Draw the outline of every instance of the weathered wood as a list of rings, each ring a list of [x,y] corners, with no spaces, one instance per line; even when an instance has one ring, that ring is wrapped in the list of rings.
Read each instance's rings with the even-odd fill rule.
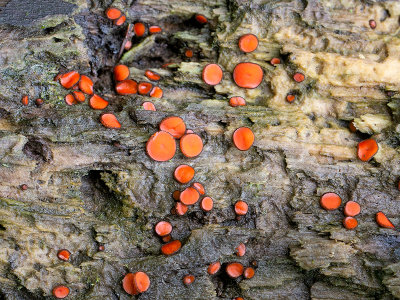
[[[400,223],[400,197],[397,185],[400,176],[399,133],[400,46],[399,31],[400,2],[396,1],[287,0],[283,1],[183,1],[179,0],[97,1],[71,1],[60,1],[26,23],[4,15],[11,6],[0,7],[0,296],[6,299],[44,299],[58,283],[71,287],[70,299],[131,299],[122,289],[121,281],[125,273],[141,270],[150,275],[151,287],[139,299],[231,299],[238,296],[251,299],[400,299],[399,231],[378,228],[373,215],[382,210],[396,226]],[[151,99],[157,108],[156,112],[142,110],[141,103],[150,99],[144,96],[117,96],[113,89],[112,73],[128,24],[138,21],[163,27],[163,33],[133,40],[133,47],[121,57],[130,67],[131,77],[138,81],[147,80],[143,73],[148,67],[163,76],[158,85],[165,91],[163,99]],[[189,160],[179,153],[169,162],[156,163],[145,155],[145,143],[163,118],[169,115],[181,115],[188,127],[201,135],[205,145],[200,157]],[[67,107],[63,99],[68,92],[52,79],[58,72],[73,69],[94,79],[96,92],[111,102],[107,110],[115,113],[122,125],[121,130],[106,130],[99,122],[99,112],[91,110],[86,104]],[[174,203],[170,193],[182,187],[173,180],[173,169],[180,164],[188,162],[196,169],[196,180],[204,184],[207,194],[214,199],[214,209],[206,215],[196,205],[185,217],[172,216],[170,211]],[[319,207],[319,195],[329,191],[337,192],[344,201],[353,200],[361,204],[358,229],[350,232],[342,227],[343,210],[327,212]],[[224,263],[239,261],[246,265],[255,259],[258,263],[255,278],[248,280],[230,280],[222,273],[212,277],[206,273],[207,265],[218,260]],[[232,80],[232,71],[236,64],[244,61],[258,62],[264,71],[264,80],[258,88],[250,90],[239,89]],[[153,232],[153,226],[163,218],[173,224],[173,237],[182,241],[183,249],[171,258],[160,255],[160,242]],[[255,145],[247,152],[238,151],[231,142],[232,131],[243,125],[251,127],[256,137]],[[361,162],[356,157],[356,144],[371,134],[378,141],[380,150],[371,162]],[[200,78],[202,67],[210,62],[218,62],[224,70],[224,80],[214,88],[205,85]],[[238,38],[249,31],[259,37],[258,50],[244,55],[237,47]],[[124,11],[127,17],[126,25],[118,28],[104,17],[104,10],[111,4]],[[248,201],[249,214],[236,222],[232,206],[239,199]],[[230,108],[227,100],[232,96],[243,96],[249,104],[245,107]],[[55,254],[63,247],[71,251],[71,263],[60,262]],[[191,22],[195,12],[204,14],[210,21],[205,27]],[[247,251],[244,257],[235,257],[235,248],[241,242],[246,243]],[[182,279],[188,272],[197,277],[190,287],[183,286]],[[307,75],[304,82],[296,83],[291,78],[296,71]],[[289,105],[284,99],[289,92],[297,94],[295,102]],[[268,61],[279,55],[284,63],[273,67]],[[20,101],[23,94],[29,95],[30,105],[24,108]],[[351,134],[347,124],[353,120],[359,132]],[[184,52],[189,47],[196,53],[192,59],[185,58]],[[39,96],[45,103],[40,109],[32,103]],[[377,21],[376,29],[370,29],[369,19]],[[105,252],[98,252],[98,244],[104,244]],[[21,184],[28,184],[26,192],[20,189]],[[173,62],[166,70],[160,66]]]

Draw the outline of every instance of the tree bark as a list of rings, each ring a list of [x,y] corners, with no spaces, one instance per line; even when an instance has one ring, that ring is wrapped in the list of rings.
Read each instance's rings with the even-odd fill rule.
[[[63,284],[71,289],[68,299],[132,299],[122,288],[122,278],[128,272],[144,271],[150,276],[151,286],[139,299],[266,299],[400,299],[400,237],[398,231],[379,228],[375,221],[375,213],[383,211],[397,227],[400,213],[398,181],[400,176],[399,133],[400,46],[399,31],[400,2],[396,1],[326,0],[243,1],[239,0],[194,1],[172,0],[103,1],[0,0],[0,299],[49,299],[54,286]],[[205,147],[199,158],[187,159],[179,152],[168,162],[154,162],[145,154],[145,144],[163,118],[172,115],[183,117],[187,127],[200,135]],[[128,23],[138,22],[162,27],[163,33],[132,39],[133,47],[122,56],[120,62],[129,65],[133,80],[148,81],[143,72],[148,68],[160,74],[164,96],[160,99],[137,95],[121,97],[115,93],[112,73]],[[106,110],[114,113],[123,126],[120,130],[105,129],[99,122],[100,112],[92,110],[86,103],[69,107],[63,100],[68,91],[52,80],[56,74],[74,69],[95,81],[95,92],[110,102]],[[173,180],[173,171],[179,164],[190,164],[196,171],[194,180],[203,183],[208,196],[214,198],[214,209],[206,214],[195,204],[185,216],[171,215],[173,190],[185,188]],[[264,69],[264,81],[255,89],[240,89],[232,80],[232,72],[237,63],[246,61],[255,62]],[[251,279],[230,280],[223,270],[213,277],[207,274],[207,266],[216,260],[224,265],[235,260],[246,266],[257,260],[256,275]],[[167,257],[160,254],[161,243],[152,230],[159,220],[167,220],[173,224],[172,238],[182,240],[183,247],[177,254]],[[237,151],[232,142],[233,131],[242,125],[252,128],[256,141],[249,151]],[[362,205],[356,230],[346,230],[342,225],[344,204],[351,199]],[[214,87],[207,86],[201,79],[202,67],[211,62],[219,63],[224,72],[223,82]],[[370,162],[362,162],[357,157],[357,143],[371,136],[379,143],[379,151]],[[319,206],[319,197],[326,192],[336,192],[342,199],[341,209],[326,212]],[[258,48],[253,53],[242,54],[237,46],[238,37],[253,32],[259,39]],[[118,28],[105,18],[104,10],[111,5],[126,13],[127,22]],[[249,203],[249,212],[238,221],[232,205],[240,199]],[[246,98],[247,106],[232,108],[227,103],[232,95]],[[57,252],[66,248],[72,253],[70,262],[58,261]],[[192,18],[196,12],[207,17],[208,23],[200,27]],[[234,252],[239,243],[246,243],[246,255],[238,258]],[[185,287],[181,278],[192,273],[196,278],[193,284]],[[158,111],[142,110],[143,101],[153,101]],[[304,73],[306,80],[298,84],[292,79],[296,72]],[[268,61],[279,56],[283,62],[273,67]],[[22,95],[29,95],[30,104],[26,107],[21,104]],[[285,101],[288,92],[297,96],[293,104]],[[357,133],[349,132],[349,121],[354,121]],[[185,58],[185,49],[193,49],[193,58]],[[36,97],[45,101],[39,108],[34,103]],[[371,29],[370,20],[375,20],[377,28]],[[103,244],[106,251],[97,250]]]

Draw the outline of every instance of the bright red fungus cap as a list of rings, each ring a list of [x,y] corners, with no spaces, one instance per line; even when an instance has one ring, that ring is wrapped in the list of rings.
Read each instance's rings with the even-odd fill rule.
[[[200,206],[202,209],[202,210],[207,212],[212,210],[213,206],[213,200],[212,198],[207,196],[208,197],[204,197],[201,201]]]
[[[376,154],[378,150],[378,146],[377,142],[373,139],[368,139],[359,143],[358,146],[357,152],[358,156],[361,161],[368,161]]]
[[[54,297],[56,297],[58,299],[62,299],[68,296],[70,291],[69,288],[63,285],[61,285],[53,288],[52,292]]]
[[[80,74],[79,73],[75,71],[71,71],[60,76],[60,83],[63,87],[68,89],[73,87],[78,82],[80,78]]]
[[[194,188],[193,187],[189,187],[180,193],[180,202],[186,205],[192,205],[196,203],[199,199],[200,196],[198,191]]]
[[[150,286],[150,280],[147,274],[143,272],[138,272],[134,273],[129,273],[125,275],[122,282],[123,288],[128,294],[133,295],[137,295],[146,291],[147,291]]]
[[[122,81],[128,78],[130,74],[130,72],[129,68],[125,65],[120,64],[120,65],[115,66],[113,70],[114,75],[114,79],[117,81]]]
[[[239,38],[238,45],[241,51],[248,53],[254,51],[258,46],[258,39],[255,35],[251,34],[246,34],[244,35],[243,35]]]
[[[136,36],[140,37],[144,35],[146,29],[144,24],[139,22],[140,23],[135,23],[134,26],[134,32],[136,35]]]
[[[358,215],[360,213],[361,209],[360,205],[357,202],[353,201],[349,201],[345,204],[344,209],[344,214],[347,216],[353,217]]]
[[[385,228],[394,229],[395,227],[391,222],[386,216],[383,212],[378,212],[376,215],[376,221],[379,226]]]
[[[248,150],[253,145],[254,141],[255,138],[253,133],[252,130],[246,127],[241,127],[237,129],[236,129],[233,135],[233,140],[234,144],[239,150],[244,151]]]
[[[229,101],[229,105],[233,107],[241,106],[245,106],[246,104],[246,102],[244,98],[239,96],[234,96],[236,97],[231,97]]]
[[[70,252],[68,250],[64,249],[58,251],[57,256],[60,260],[67,261],[69,260],[70,256]]]
[[[203,149],[203,143],[199,135],[192,133],[188,134],[185,134],[180,140],[180,148],[183,155],[190,158],[198,156],[202,151]]]
[[[212,263],[209,265],[207,270],[208,274],[213,275],[217,273],[219,271],[221,267],[221,263],[218,261],[213,263]]]
[[[100,120],[101,124],[107,128],[113,129],[117,129],[121,128],[121,124],[120,123],[117,119],[115,115],[111,113],[105,113],[100,116]]]
[[[170,234],[172,231],[172,227],[171,223],[165,221],[161,221],[157,223],[155,227],[155,231],[157,234],[158,235],[162,237],[162,236],[166,236]]]
[[[181,243],[179,240],[175,240],[170,242],[166,244],[165,244],[161,247],[161,251],[163,254],[168,256],[169,255],[175,254],[181,247]]]
[[[185,277],[184,275],[183,282],[185,285],[189,285],[193,283],[195,281],[195,277],[192,275],[186,275]]]
[[[236,278],[242,275],[244,270],[244,268],[242,264],[240,263],[231,263],[226,266],[226,272],[230,277],[235,278]]]
[[[159,131],[151,136],[148,141],[146,145],[146,151],[149,156],[154,160],[159,161],[167,161],[174,157],[176,150],[176,145],[175,140],[172,135],[168,133],[163,131]]]
[[[244,201],[240,200],[236,202],[234,206],[235,212],[237,215],[241,216],[247,214],[248,210],[248,204]]]
[[[295,73],[293,77],[294,80],[299,83],[305,80],[305,75],[301,73]]]
[[[233,78],[235,82],[239,87],[252,89],[258,87],[261,83],[263,79],[264,74],[262,68],[257,64],[248,62],[238,63],[234,69],[233,74]]]
[[[120,10],[116,8],[111,7],[106,10],[106,15],[108,19],[113,20],[117,19],[121,16],[121,12]]]
[[[324,194],[323,194],[320,199],[320,203],[321,207],[327,210],[334,210],[339,208],[341,204],[341,200],[340,196],[335,193],[331,192],[329,192]]]
[[[358,223],[358,221],[353,217],[345,217],[343,220],[343,225],[346,229],[351,230],[357,227]]]
[[[167,132],[173,136],[174,138],[179,139],[184,135],[186,130],[186,126],[182,118],[174,116],[172,116],[166,118],[162,120],[159,126],[160,130]]]
[[[223,77],[223,72],[221,68],[218,64],[207,64],[203,69],[202,74],[202,78],[205,83],[209,85],[216,85],[220,83]]]
[[[193,179],[195,172],[194,168],[188,165],[187,165],[184,164],[177,167],[174,172],[174,177],[178,182],[183,184],[187,183]]]

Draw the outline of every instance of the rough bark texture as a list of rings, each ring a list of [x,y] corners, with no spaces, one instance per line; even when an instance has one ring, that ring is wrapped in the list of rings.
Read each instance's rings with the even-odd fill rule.
[[[396,226],[399,222],[399,127],[400,53],[399,25],[400,5],[399,1],[305,0],[262,1],[218,0],[213,1],[155,0],[97,1],[0,0],[0,299],[49,299],[54,285],[65,284],[72,290],[68,299],[130,299],[120,285],[125,272],[145,271],[151,278],[151,288],[138,299],[230,299],[239,296],[249,299],[392,299],[400,296],[400,237],[397,231],[378,228],[373,217],[377,211],[384,211]],[[142,96],[123,97],[115,94],[111,75],[126,26],[116,27],[104,17],[104,10],[112,4],[125,12],[129,22],[141,21],[162,27],[164,33],[134,40],[133,48],[121,58],[131,69],[132,78],[144,81],[144,70],[150,67],[162,75],[163,98],[154,100],[158,112],[144,111],[140,104],[149,98]],[[200,134],[205,144],[204,150],[198,158],[187,160],[179,152],[170,162],[156,163],[146,156],[144,146],[162,118],[169,115],[180,115],[189,127]],[[86,104],[67,107],[62,99],[68,92],[52,79],[58,72],[74,69],[95,79],[95,91],[110,101],[107,111],[113,111],[122,123],[122,130],[107,130],[98,122],[99,112],[91,110]],[[170,193],[182,187],[172,179],[174,167],[188,162],[196,169],[196,181],[202,182],[215,203],[213,211],[205,215],[196,205],[183,218],[169,214],[174,202]],[[337,192],[345,201],[356,200],[362,207],[358,229],[349,231],[342,227],[343,210],[328,212],[319,207],[319,195],[329,191]],[[224,263],[238,260],[247,266],[253,259],[259,261],[255,277],[249,280],[230,280],[222,273],[210,277],[206,272],[207,265],[218,260]],[[259,88],[246,90],[236,87],[231,76],[234,66],[241,61],[258,62],[266,73]],[[184,242],[181,251],[170,258],[160,255],[160,242],[153,232],[153,225],[163,218],[174,225],[172,236]],[[243,125],[251,127],[257,139],[250,151],[240,152],[230,142],[234,129]],[[209,62],[218,62],[224,70],[223,82],[214,88],[204,85],[200,76],[202,67]],[[372,161],[365,163],[356,158],[356,144],[372,134],[381,148]],[[257,35],[260,41],[258,49],[250,54],[239,53],[237,37],[250,32]],[[237,222],[231,205],[239,199],[247,201],[251,210]],[[245,96],[247,107],[233,108],[228,106],[229,96]],[[196,11],[210,19],[207,26],[196,26],[190,21]],[[72,252],[71,262],[60,262],[55,254],[64,247]],[[240,241],[247,244],[247,254],[239,259],[233,252]],[[181,278],[189,272],[197,277],[195,283],[187,288]],[[291,79],[298,70],[307,76],[300,85]],[[24,93],[30,96],[31,104],[24,108],[19,101]],[[270,58],[281,56],[284,63],[275,67],[269,64]],[[298,97],[292,105],[284,101],[289,91]],[[346,128],[352,119],[360,132],[353,134]],[[183,58],[186,48],[192,48],[195,54],[192,59]],[[38,96],[46,103],[40,109],[32,103]],[[369,19],[377,20],[376,30],[369,28]],[[177,62],[166,70],[160,68],[165,62]],[[104,244],[105,252],[98,252],[98,244]],[[29,185],[25,192],[19,188],[21,184]]]

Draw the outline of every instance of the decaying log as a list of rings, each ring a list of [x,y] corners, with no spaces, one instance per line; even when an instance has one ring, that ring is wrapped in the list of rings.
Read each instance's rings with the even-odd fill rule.
[[[374,218],[376,212],[383,211],[397,227],[400,223],[400,193],[397,186],[400,175],[399,153],[400,129],[400,48],[399,29],[400,5],[399,1],[323,0],[186,1],[176,0],[99,1],[0,0],[0,299],[45,299],[56,284],[65,284],[72,290],[68,299],[132,299],[122,288],[121,281],[126,272],[146,271],[151,281],[150,289],[139,299],[232,299],[239,296],[248,299],[400,299],[400,237],[397,230],[379,229]],[[163,27],[162,34],[133,39],[133,46],[120,60],[130,67],[131,77],[138,81],[146,80],[144,70],[151,68],[163,77],[158,84],[164,91],[163,99],[152,99],[158,111],[144,111],[140,104],[150,98],[143,96],[119,96],[114,92],[112,74],[128,24],[138,21]],[[163,118],[170,115],[182,116],[189,128],[201,135],[205,146],[201,156],[188,160],[179,153],[170,162],[153,162],[145,153],[145,143]],[[123,127],[119,130],[105,129],[99,122],[99,112],[84,104],[67,107],[63,99],[68,92],[52,79],[66,70],[76,70],[93,78],[96,92],[111,102],[106,110],[114,112]],[[214,209],[206,215],[198,206],[191,208],[186,216],[179,217],[170,213],[174,203],[170,193],[183,187],[173,180],[172,171],[181,163],[190,163],[196,170],[196,180],[204,184],[207,194],[214,199]],[[319,207],[319,197],[330,190],[338,193],[344,201],[354,200],[362,206],[356,231],[342,227],[343,209],[327,212]],[[255,259],[258,263],[255,277],[248,280],[230,280],[222,272],[214,277],[207,274],[207,266],[218,259],[223,264],[236,260],[248,266]],[[236,86],[231,75],[236,64],[245,61],[257,62],[264,69],[264,80],[258,88],[246,90]],[[174,227],[172,235],[183,242],[182,250],[171,258],[160,255],[160,243],[152,228],[161,219],[170,221]],[[257,139],[249,151],[241,152],[234,147],[231,139],[233,131],[240,126],[251,127]],[[224,70],[223,82],[215,87],[205,86],[199,74],[208,62],[217,62]],[[356,155],[357,143],[370,136],[379,142],[379,150],[371,162],[361,162]],[[243,33],[253,33],[259,37],[258,50],[244,55],[237,47],[237,40]],[[126,26],[114,26],[103,14],[111,4],[127,15]],[[232,206],[239,198],[248,202],[250,212],[237,222]],[[232,108],[227,104],[232,95],[246,98],[247,106]],[[192,18],[196,12],[206,15],[209,22],[204,26],[193,25]],[[64,248],[72,252],[70,263],[57,260],[57,251]],[[246,256],[236,258],[235,249],[240,242],[246,243]],[[196,275],[195,283],[187,287],[182,283],[183,275]],[[306,75],[305,82],[297,83],[291,78],[296,71]],[[21,97],[26,94],[31,99],[28,106],[21,106]],[[291,105],[284,100],[289,92],[297,96]],[[283,64],[272,66],[268,61],[279,56]],[[193,48],[194,58],[185,58],[184,50]],[[38,108],[32,102],[40,96],[45,104]],[[347,125],[353,120],[358,132],[350,132]],[[369,20],[376,20],[376,29],[370,29]],[[104,245],[106,251],[98,251],[98,245]],[[166,63],[173,63],[165,69],[160,67]]]

